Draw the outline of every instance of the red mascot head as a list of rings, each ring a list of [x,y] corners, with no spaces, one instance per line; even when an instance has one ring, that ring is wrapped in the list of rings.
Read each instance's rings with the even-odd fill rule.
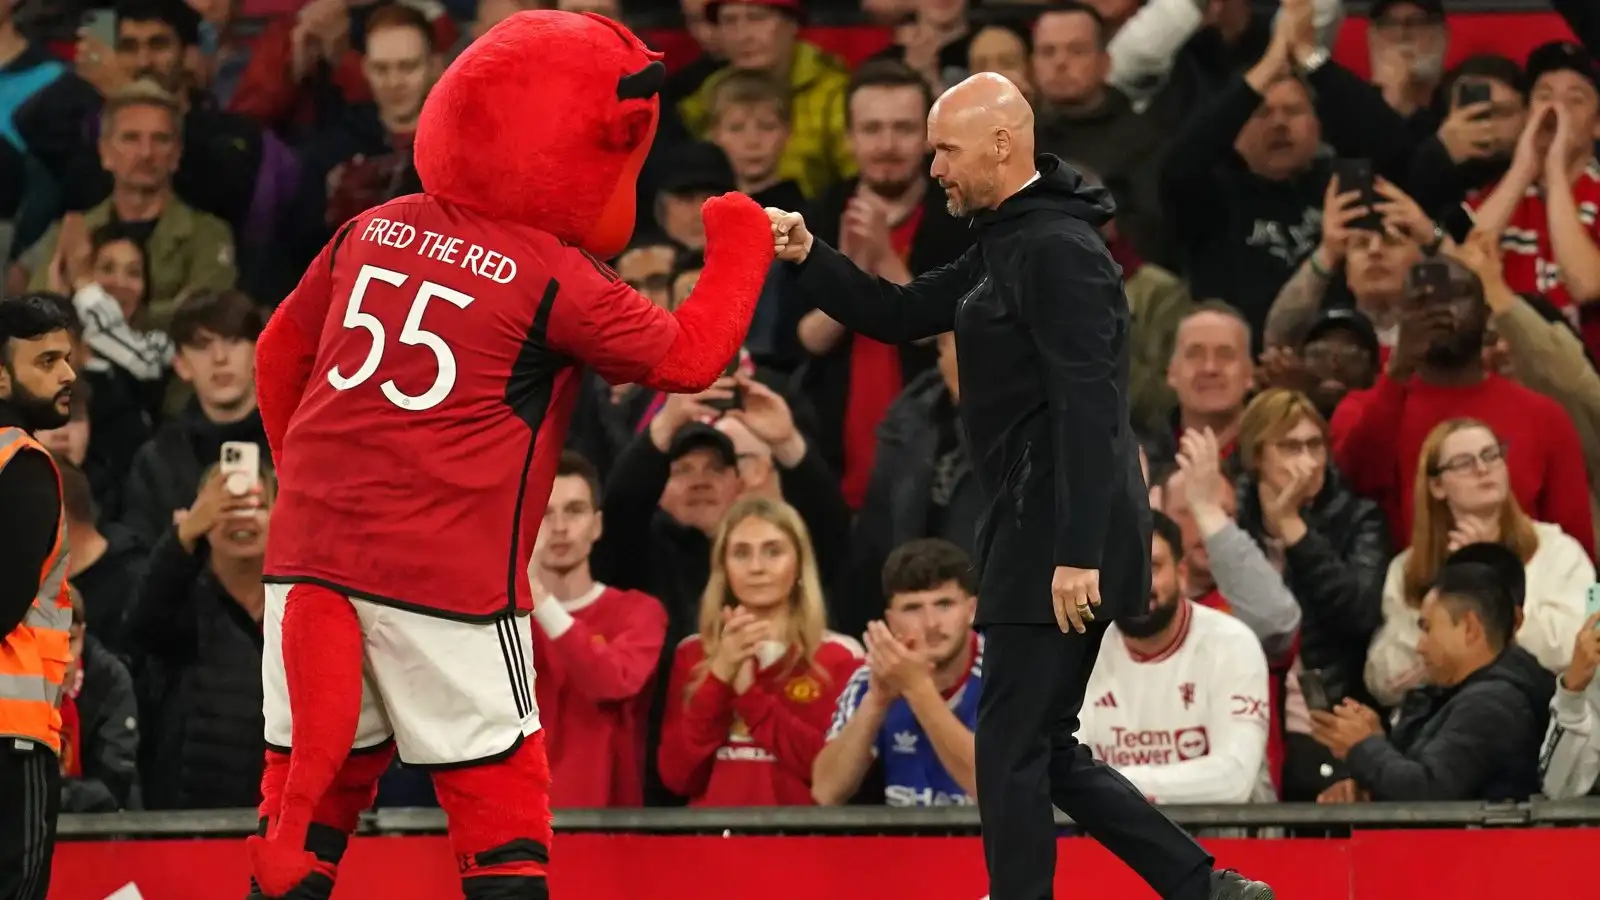
[[[415,139],[415,165],[426,193],[489,216],[535,227],[605,260],[625,248],[634,228],[636,183],[659,121],[659,91],[666,75],[660,57],[623,26],[598,15],[529,10],[507,18],[466,49],[433,88],[421,112]]]

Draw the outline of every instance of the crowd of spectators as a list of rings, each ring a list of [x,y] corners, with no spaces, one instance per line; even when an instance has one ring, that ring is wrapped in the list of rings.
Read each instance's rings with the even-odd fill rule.
[[[808,9],[798,0],[684,0],[681,11],[699,53],[670,76],[657,145],[641,179],[637,237],[612,264],[623,280],[669,310],[693,290],[703,262],[702,200],[731,189],[794,211],[864,270],[902,284],[965,253],[971,238],[927,173],[925,119],[936,94],[973,71],[1001,72],[1033,101],[1039,144],[1112,192],[1119,212],[1104,234],[1123,272],[1132,318],[1132,406],[1155,513],[1148,611],[1109,629],[1080,718],[1080,743],[1160,802],[1499,800],[1590,794],[1600,775],[1600,613],[1591,614],[1600,476],[1600,67],[1600,17],[1589,2],[1555,0],[1578,40],[1539,46],[1525,60],[1479,54],[1445,69],[1451,29],[1443,0],[1374,0],[1368,78],[1330,55],[1344,12],[1336,0],[1102,0],[1004,5],[948,0],[863,0],[861,13],[893,27],[893,43],[854,68],[800,37]],[[75,605],[64,806],[69,812],[255,805],[261,765],[262,562],[274,489],[266,464],[258,509],[237,510],[215,465],[224,442],[253,442],[270,461],[255,402],[253,345],[272,309],[339,224],[373,204],[419,189],[408,147],[421,105],[452,53],[531,0],[480,0],[467,19],[428,0],[312,0],[244,39],[231,0],[120,0],[108,34],[86,27],[65,60],[18,26],[21,5],[0,0],[0,237],[7,293],[48,292],[76,316],[72,421],[41,437],[61,463]],[[959,351],[951,334],[917,347],[864,339],[786,291],[781,267],[769,278],[736,371],[695,397],[586,378],[532,563],[538,703],[548,736],[555,806],[969,804],[984,639],[974,629],[973,534],[983,506],[959,420]],[[383,782],[380,804],[431,804],[427,776],[399,765]],[[616,0],[563,0],[549,5],[627,19]]]

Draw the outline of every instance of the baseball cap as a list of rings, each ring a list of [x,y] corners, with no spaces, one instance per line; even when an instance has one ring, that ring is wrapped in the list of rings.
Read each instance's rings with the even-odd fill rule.
[[[715,22],[722,6],[737,3],[745,5],[769,7],[783,11],[797,18],[803,18],[804,12],[804,6],[801,0],[712,0],[705,5],[705,15],[708,21]]]
[[[690,422],[679,428],[672,438],[666,454],[669,461],[676,461],[688,453],[700,449],[709,449],[716,453],[727,466],[732,467],[737,466],[737,454],[731,439],[711,425],[700,422]]]
[[[1379,358],[1379,341],[1374,327],[1368,318],[1358,310],[1347,308],[1335,308],[1324,311],[1306,332],[1304,343],[1308,343],[1331,331],[1340,330],[1350,333],[1371,353],[1374,360]]]
[[[1368,21],[1380,19],[1387,10],[1396,5],[1409,5],[1419,8],[1429,19],[1441,19],[1445,18],[1444,0],[1374,0],[1368,7]]]
[[[672,147],[662,162],[657,188],[664,193],[682,193],[698,190],[708,190],[718,194],[736,190],[735,176],[725,153],[717,145],[707,142],[688,142]]]
[[[1600,75],[1593,56],[1579,44],[1566,41],[1555,41],[1539,46],[1530,52],[1525,67],[1525,77],[1530,89],[1543,74],[1564,70],[1575,72],[1600,88]]]

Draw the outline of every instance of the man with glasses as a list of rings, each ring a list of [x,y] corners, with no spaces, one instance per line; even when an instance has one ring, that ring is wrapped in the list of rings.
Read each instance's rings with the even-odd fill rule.
[[[1369,6],[1370,27],[1368,35],[1373,84],[1380,89],[1386,102],[1401,115],[1410,117],[1427,110],[1444,73],[1445,55],[1450,41],[1443,0],[1377,0]]]
[[[1578,434],[1566,412],[1553,400],[1484,368],[1483,351],[1488,314],[1482,281],[1454,259],[1434,259],[1412,266],[1400,307],[1397,344],[1371,390],[1349,392],[1336,410],[1331,424],[1335,461],[1356,492],[1379,500],[1386,508],[1397,549],[1410,543],[1414,480],[1424,438],[1435,425],[1452,418],[1473,418],[1484,422],[1506,440],[1513,493],[1534,519],[1555,523],[1586,547],[1592,547],[1594,530],[1589,504],[1588,478]]]

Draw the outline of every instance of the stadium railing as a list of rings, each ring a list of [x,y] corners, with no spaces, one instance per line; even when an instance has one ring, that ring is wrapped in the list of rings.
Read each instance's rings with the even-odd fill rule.
[[[559,832],[670,834],[964,834],[978,831],[978,813],[974,807],[896,808],[853,806],[830,808],[798,807],[764,807],[709,809],[622,809],[558,810],[554,821]],[[1345,805],[1269,804],[1171,806],[1163,808],[1174,820],[1190,829],[1310,828],[1486,828],[1600,825],[1600,797],[1568,801],[1536,800],[1530,803],[1370,803]],[[59,831],[63,840],[84,840],[162,837],[221,837],[251,834],[258,824],[255,810],[148,811],[62,816]],[[362,818],[360,833],[368,835],[416,835],[445,833],[444,813],[436,809],[395,808],[371,811]],[[1057,812],[1058,825],[1071,828],[1071,819]]]

